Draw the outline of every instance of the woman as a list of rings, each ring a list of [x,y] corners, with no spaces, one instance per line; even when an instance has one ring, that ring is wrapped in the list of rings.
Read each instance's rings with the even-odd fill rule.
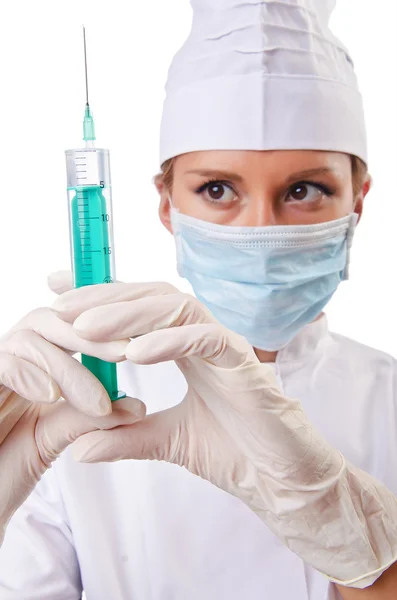
[[[19,415],[5,421],[0,460],[12,460],[4,445],[17,449],[26,488],[22,489],[18,477],[8,498],[8,517],[56,456],[74,439],[73,454],[64,452],[10,522],[0,556],[0,598],[79,598],[83,589],[89,598],[215,598],[329,599],[392,598],[396,588],[397,530],[394,359],[329,331],[323,309],[341,281],[348,277],[349,249],[370,183],[366,165],[365,130],[351,59],[326,26],[333,2],[291,4],[275,2],[224,2],[216,7],[197,1],[191,35],[170,68],[162,125],[161,148],[162,173],[156,177],[162,222],[175,236],[179,273],[191,282],[197,300],[166,284],[117,284],[65,291],[52,307],[29,314],[4,337],[1,348],[10,370],[2,385],[17,384]],[[111,416],[91,417],[109,409],[97,382],[69,355],[79,351],[122,363],[119,387],[146,402],[152,414],[143,419],[143,406],[132,398],[116,403]],[[39,366],[56,380],[49,398],[56,401],[62,389],[68,402],[37,410],[32,381],[44,386],[33,366],[15,365],[15,355]],[[25,467],[27,439],[38,451]],[[50,282],[53,290],[66,290],[62,274]],[[129,458],[147,460],[84,465]],[[74,407],[91,413],[82,418]]]

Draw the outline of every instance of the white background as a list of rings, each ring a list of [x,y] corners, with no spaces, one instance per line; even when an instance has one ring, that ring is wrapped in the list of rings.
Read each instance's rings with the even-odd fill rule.
[[[0,335],[33,307],[52,303],[54,296],[46,287],[47,274],[70,265],[64,149],[83,146],[81,139],[85,100],[82,24],[86,26],[88,54],[90,102],[96,125],[97,145],[111,150],[117,278],[126,281],[169,280],[183,289],[189,289],[176,275],[173,239],[160,225],[157,215],[157,194],[151,180],[158,167],[158,137],[164,86],[169,62],[188,34],[191,16],[188,0],[69,1],[39,0],[25,2],[15,1],[0,3],[0,63],[1,85],[0,101],[1,249],[1,292]],[[395,0],[340,0],[332,20],[334,31],[351,51],[364,99],[368,129],[370,168],[375,184],[367,199],[363,218],[357,230],[352,257],[351,281],[342,285],[327,310],[332,329],[397,356],[396,319],[396,230],[397,202],[396,188],[397,138],[397,4]]]

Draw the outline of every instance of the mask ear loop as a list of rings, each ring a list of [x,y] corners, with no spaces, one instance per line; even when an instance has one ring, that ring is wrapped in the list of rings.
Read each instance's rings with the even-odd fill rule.
[[[179,217],[180,213],[179,209],[173,204],[172,199],[170,194],[168,194],[168,200],[170,204],[170,215],[171,219],[172,231],[176,248],[177,268],[178,273],[181,277],[185,276],[183,274],[182,258],[183,256],[182,245],[182,238],[180,234],[180,225],[178,217]]]
[[[176,237],[175,234],[178,229],[178,225],[177,218],[180,212],[178,208],[173,204],[172,199],[170,194],[168,194],[168,199],[170,206],[170,215],[172,227],[173,229],[174,237]]]
[[[168,194],[168,200],[170,205],[171,211],[177,212],[178,214],[179,210],[175,205],[174,205],[170,194]]]
[[[346,254],[347,252],[346,261],[346,265],[343,274],[343,279],[345,280],[349,279],[350,271],[350,261],[351,249],[356,226],[358,219],[357,213],[351,213],[351,219],[350,221],[346,239]]]

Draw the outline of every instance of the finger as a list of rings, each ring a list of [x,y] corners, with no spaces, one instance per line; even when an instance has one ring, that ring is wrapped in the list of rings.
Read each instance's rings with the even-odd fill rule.
[[[17,332],[1,345],[1,351],[28,361],[52,377],[58,386],[62,397],[74,407],[89,415],[95,416],[108,414],[112,411],[109,397],[105,389],[97,378],[79,362],[49,342],[33,331],[23,330]]]
[[[59,399],[61,392],[59,386],[49,374],[27,360],[8,353],[0,352],[0,383],[8,389],[14,391],[23,398],[34,403],[52,403]]]
[[[249,360],[257,362],[253,349],[246,340],[237,334],[233,333],[217,323],[206,323],[202,324],[193,324],[171,329],[165,329],[148,334],[131,341],[126,349],[126,358],[137,364],[150,364],[172,360],[178,360],[186,358],[197,357],[217,366],[230,369],[243,366]]]
[[[40,411],[28,409],[23,412],[8,433],[2,444],[2,451],[0,455],[0,470],[2,474],[7,473],[12,474],[10,485],[4,486],[0,489],[1,494],[1,511],[8,519],[15,511],[15,506],[19,505],[27,498],[35,483],[65,447],[72,443],[76,437],[87,431],[133,423],[144,416],[144,407],[140,401],[132,398],[126,398],[115,403],[114,411],[111,415],[95,419],[83,414],[64,402],[49,406],[41,406]]]
[[[119,362],[125,359],[125,349],[130,340],[126,338],[104,343],[88,341],[79,336],[70,324],[60,319],[55,312],[45,307],[41,307],[30,312],[8,331],[5,336],[1,339],[0,348],[3,348],[4,342],[16,332],[22,330],[32,330],[51,343],[72,354],[79,352],[90,356],[94,356],[108,362]]]
[[[55,293],[59,295],[64,293],[74,288],[73,275],[70,270],[59,270],[48,275],[47,280],[48,287]]]
[[[183,408],[181,404],[166,410],[151,414],[135,425],[116,428],[110,431],[89,433],[80,437],[72,446],[72,455],[78,462],[111,462],[126,459],[138,459],[161,460],[183,465],[184,453],[188,451],[183,433],[187,429],[183,425]]]
[[[101,284],[86,286],[68,291],[57,298],[51,307],[58,315],[62,319],[72,324],[80,314],[94,307],[137,299],[152,296],[160,296],[166,294],[173,294],[179,291],[171,285],[163,282],[155,283],[124,283],[116,282],[111,284]]]
[[[92,308],[79,316],[72,326],[79,336],[92,341],[108,341],[129,338],[143,335],[156,330],[187,325],[193,323],[214,323],[215,319],[207,308],[191,295],[178,292],[179,293],[154,297],[150,297]]]
[[[143,419],[146,414],[146,407],[139,399],[127,397],[114,403],[112,413],[106,416],[94,417],[83,415],[70,405],[64,402],[52,407],[41,416],[36,427],[36,440],[41,459],[47,465],[55,459],[65,448],[82,435],[95,430],[110,430],[117,427],[131,425]]]

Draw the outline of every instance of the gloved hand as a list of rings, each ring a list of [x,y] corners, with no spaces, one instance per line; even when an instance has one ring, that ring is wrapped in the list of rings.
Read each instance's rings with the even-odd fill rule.
[[[76,352],[84,352],[112,362],[118,362],[125,359],[125,349],[130,339],[104,343],[88,342],[77,336],[70,325],[61,320],[48,308],[39,308],[31,312],[22,319],[6,334],[0,338],[0,545],[3,539],[6,526],[12,515],[28,496],[44,472],[64,449],[80,435],[96,429],[108,429],[123,425],[129,425],[144,417],[146,408],[139,400],[127,398],[118,401],[112,405],[104,387],[82,364],[71,356]]]
[[[104,343],[134,337],[126,349],[126,357],[135,363],[146,364],[174,360],[186,378],[188,391],[183,401],[173,408],[150,415],[137,424],[109,431],[88,433],[74,443],[73,454],[78,460],[86,462],[111,461],[128,458],[162,460],[180,465],[239,498],[252,509],[283,542],[306,562],[339,584],[360,588],[370,585],[397,559],[397,501],[393,494],[382,484],[345,460],[339,452],[330,446],[308,421],[300,403],[281,394],[271,367],[259,362],[252,348],[244,338],[228,330],[215,321],[210,312],[194,298],[166,284],[115,283],[69,291],[59,296],[52,307],[60,318],[73,325],[74,331],[83,339]]]

